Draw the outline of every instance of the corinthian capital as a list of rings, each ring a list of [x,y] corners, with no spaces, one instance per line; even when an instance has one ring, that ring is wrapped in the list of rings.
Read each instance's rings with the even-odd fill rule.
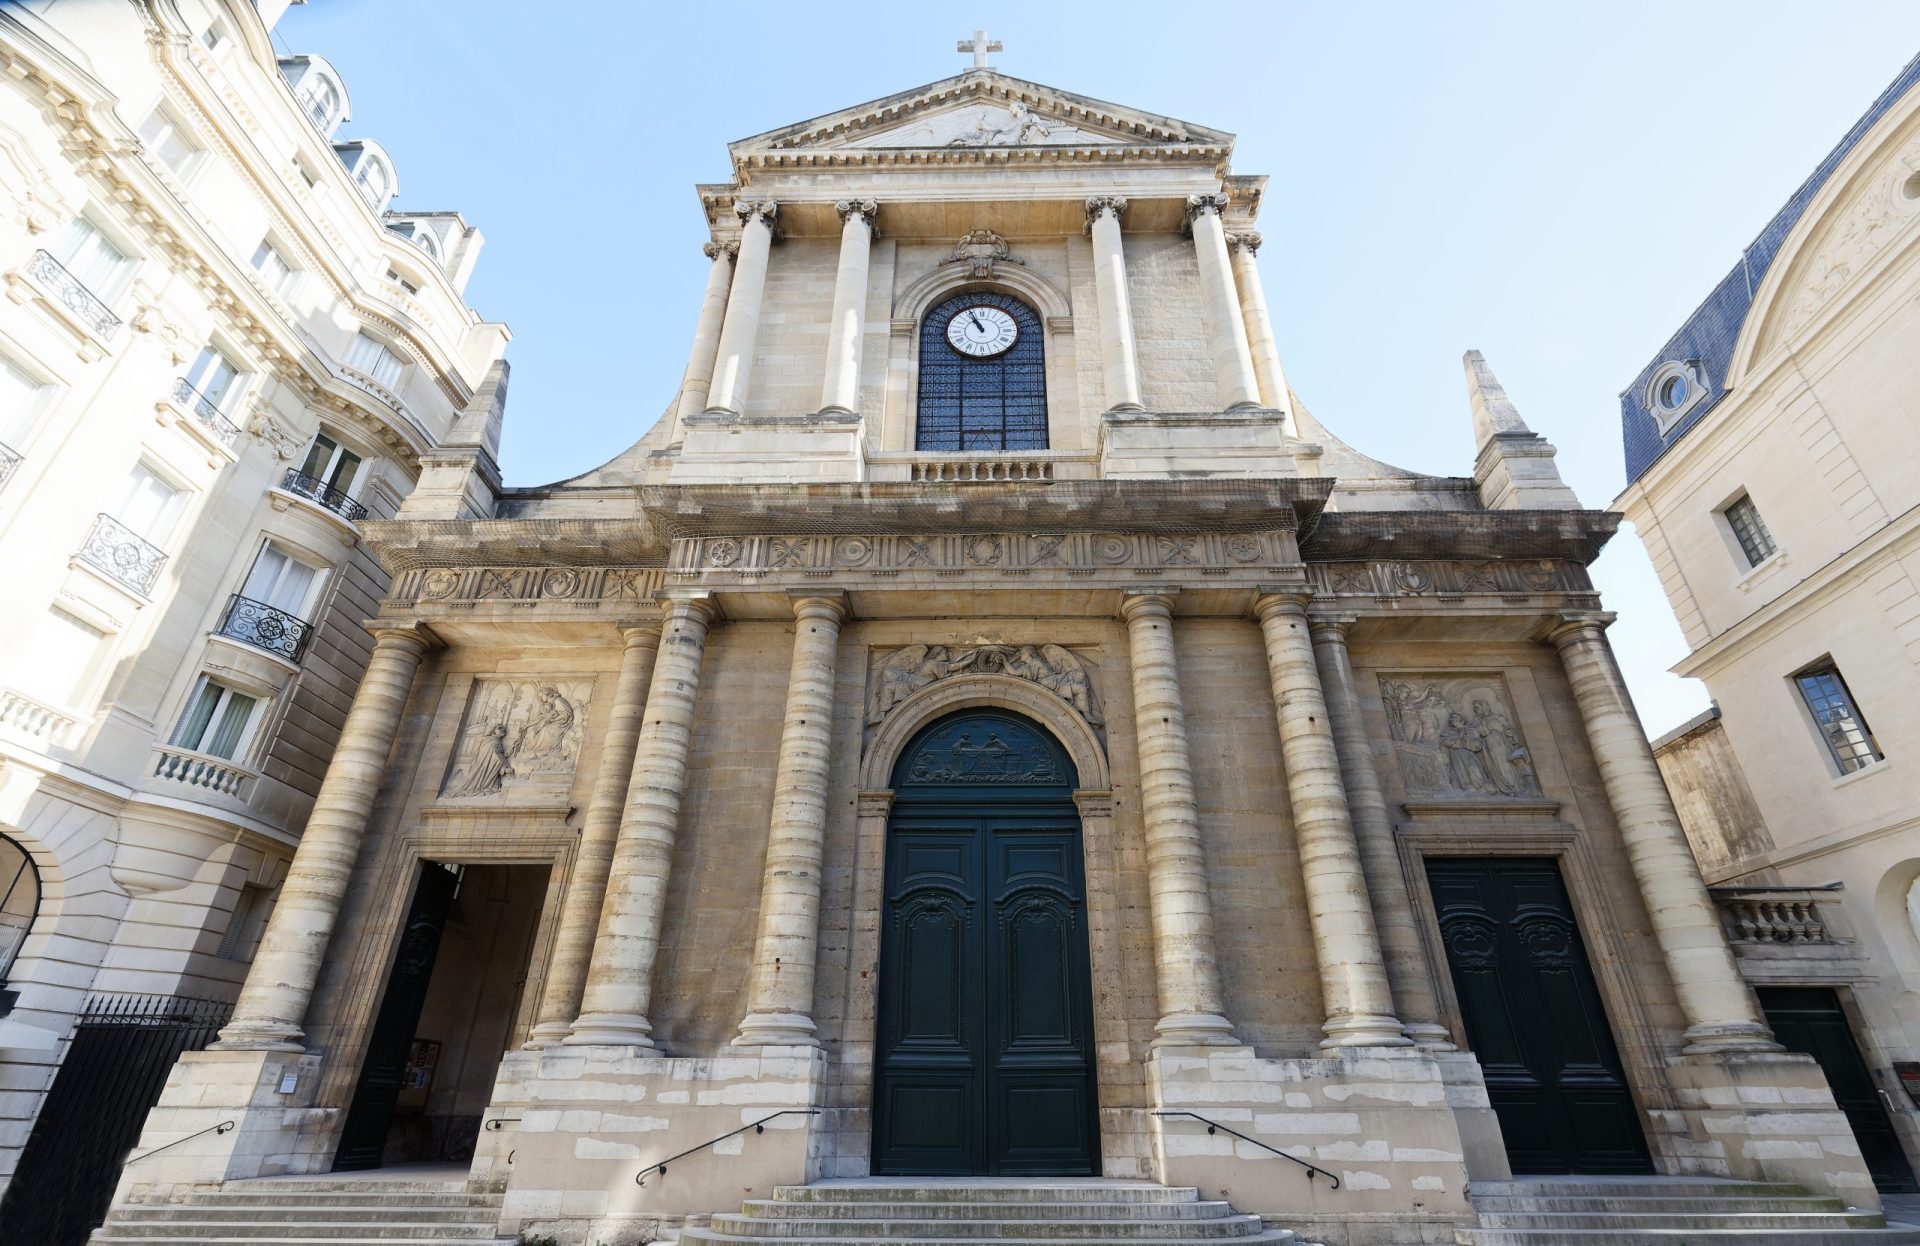
[[[711,260],[718,260],[724,255],[728,260],[732,260],[738,253],[738,243],[731,241],[721,241],[716,239],[703,245],[702,251]]]
[[[1085,209],[1088,229],[1105,214],[1111,213],[1117,223],[1127,210],[1128,202],[1124,197],[1115,195],[1088,197],[1085,201]]]
[[[870,230],[874,230],[878,204],[876,200],[871,198],[862,199],[842,199],[835,202],[834,207],[843,224],[847,223],[851,217],[858,215],[866,224]]]
[[[759,219],[771,230],[775,229],[778,205],[775,201],[768,199],[743,199],[735,202],[734,210],[745,226]]]
[[[1228,234],[1227,240],[1230,251],[1246,250],[1248,254],[1255,255],[1262,244],[1262,235],[1257,231],[1245,231]]]
[[[1197,217],[1209,213],[1219,216],[1224,215],[1224,211],[1230,201],[1230,195],[1223,191],[1218,193],[1194,194],[1187,197],[1184,215],[1187,228],[1191,229],[1193,223]]]

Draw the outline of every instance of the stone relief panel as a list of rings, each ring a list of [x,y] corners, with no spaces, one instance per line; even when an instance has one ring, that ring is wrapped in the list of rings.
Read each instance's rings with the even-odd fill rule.
[[[941,680],[968,673],[993,673],[1031,681],[1063,699],[1093,727],[1104,723],[1085,660],[1059,644],[1030,645],[987,644],[975,646],[913,645],[875,655],[870,675],[867,723],[878,724],[902,701],[919,690]]]
[[[1914,144],[1878,172],[1835,215],[1839,221],[1817,245],[1818,249],[1805,267],[1800,286],[1783,316],[1778,336],[1788,334],[1804,325],[1913,224],[1920,198],[1909,193],[1909,181],[1920,162],[1920,144]]]
[[[518,798],[527,799],[562,799],[568,794],[579,758],[593,682],[589,677],[550,679],[476,679],[441,794],[456,799]]]
[[[1502,678],[1496,674],[1395,675],[1380,676],[1381,691],[1405,789],[1410,796],[1467,799],[1536,798],[1542,795],[1530,750],[1513,718]]]
[[[466,606],[487,601],[531,605],[562,602],[584,604],[650,602],[661,587],[664,571],[656,568],[552,566],[480,567],[430,567],[405,571],[396,580],[386,601],[397,604]]]
[[[1334,596],[1411,597],[1461,597],[1480,594],[1519,596],[1550,592],[1591,593],[1592,584],[1583,566],[1550,559],[1521,559],[1504,561],[1341,561],[1308,563],[1308,573],[1317,594]]]
[[[846,145],[857,148],[1029,146],[1036,145],[1110,144],[1114,141],[1037,112],[1024,101],[1016,99],[1005,102],[981,102],[922,116],[908,124],[857,138]]]
[[[1290,566],[1288,534],[1277,530],[1238,532],[1176,533],[963,533],[794,536],[757,535],[684,538],[673,542],[672,564],[678,577],[710,571],[730,571],[753,577],[779,571],[798,573],[850,571],[879,575],[911,570],[1000,572],[1195,569]]]

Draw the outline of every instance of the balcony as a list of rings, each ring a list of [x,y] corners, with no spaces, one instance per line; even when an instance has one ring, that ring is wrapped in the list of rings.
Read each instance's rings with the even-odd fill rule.
[[[329,485],[324,481],[295,469],[289,469],[282,480],[281,487],[284,491],[306,499],[348,522],[356,522],[367,517],[368,511],[366,507],[347,494]]]
[[[170,395],[175,404],[191,413],[194,418],[220,446],[231,450],[238,441],[241,430],[226,418],[214,402],[202,394],[183,377],[177,379]]]
[[[0,690],[0,727],[10,734],[28,739],[39,745],[50,746],[63,746],[77,722],[70,714],[12,689]],[[4,964],[4,958],[0,956],[0,964]]]
[[[24,456],[4,443],[0,443],[0,491],[4,489],[23,461]]]
[[[98,297],[74,276],[46,250],[37,250],[24,266],[26,274],[36,282],[77,320],[102,341],[110,340],[122,324],[121,319]]]
[[[150,595],[168,555],[105,513],[101,512],[85,541],[76,554],[77,559],[142,597]]]
[[[1732,945],[1828,945],[1847,942],[1835,937],[1819,911],[1822,901],[1837,900],[1841,885],[1836,883],[1814,888],[1724,886],[1709,888]]]
[[[301,660],[313,631],[313,625],[308,621],[264,603],[236,594],[231,597],[215,634],[252,646],[297,665]]]
[[[247,787],[258,777],[256,773],[228,759],[167,745],[156,748],[154,775],[201,791],[244,800]]]

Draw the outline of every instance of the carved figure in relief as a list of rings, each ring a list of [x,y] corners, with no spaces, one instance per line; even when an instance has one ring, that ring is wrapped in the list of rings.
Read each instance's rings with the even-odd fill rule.
[[[485,798],[515,792],[561,794],[568,788],[579,757],[586,708],[591,690],[591,681],[508,681],[483,678],[475,682],[464,727],[454,750],[454,763],[443,787],[444,795],[457,798]]]
[[[481,737],[469,741],[464,757],[453,775],[448,794],[457,797],[490,796],[500,792],[504,781],[514,774],[506,741],[508,729],[504,722],[494,722]]]
[[[1483,741],[1491,778],[1500,792],[1509,795],[1538,794],[1538,786],[1533,774],[1530,757],[1513,722],[1488,697],[1473,698],[1472,707],[1475,726]]]
[[[1410,795],[1521,798],[1541,795],[1537,772],[1519,728],[1512,720],[1497,676],[1437,677],[1381,680],[1382,697],[1406,789]]]
[[[513,758],[522,760],[530,767],[545,765],[570,767],[574,759],[567,752],[577,711],[552,683],[541,686],[538,693],[539,705],[534,717],[520,730],[512,751]]]
[[[979,116],[972,131],[950,140],[947,146],[956,147],[1022,145],[1044,140],[1055,128],[1036,114],[1023,101],[1015,100],[1007,105],[1008,124],[996,127],[989,124],[988,113]]]
[[[1446,728],[1439,734],[1439,743],[1447,750],[1449,776],[1453,787],[1459,790],[1490,793],[1499,790],[1490,770],[1483,737],[1465,715],[1455,711],[1449,714]]]
[[[1033,682],[1067,702],[1092,725],[1101,725],[1103,721],[1090,677],[1081,659],[1059,644],[1031,645],[987,644],[963,651],[942,645],[911,645],[885,656],[875,665],[869,704],[868,723],[878,723],[901,701],[931,683],[967,671],[1001,674]]]
[[[973,664],[978,656],[976,651],[957,659],[945,645],[913,645],[900,649],[882,660],[875,672],[875,684],[870,705],[869,722],[877,722],[896,705],[914,692]]]

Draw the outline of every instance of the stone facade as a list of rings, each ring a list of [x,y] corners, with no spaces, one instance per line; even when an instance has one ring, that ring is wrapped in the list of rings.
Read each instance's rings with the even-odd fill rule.
[[[444,453],[395,518],[365,528],[393,582],[378,611],[368,675],[231,1025],[212,1050],[183,1057],[148,1125],[148,1142],[182,1141],[125,1173],[122,1197],[163,1201],[191,1183],[325,1169],[367,1118],[363,1064],[407,970],[403,938],[423,863],[543,865],[550,881],[524,964],[528,985],[472,1157],[473,1179],[504,1191],[504,1231],[635,1242],[794,1182],[873,1171],[888,980],[889,858],[911,786],[963,780],[1066,788],[1082,849],[1097,1171],[1188,1185],[1339,1243],[1444,1242],[1469,1216],[1467,1181],[1509,1175],[1503,1138],[1449,973],[1424,863],[1457,856],[1549,858],[1563,873],[1648,1150],[1659,1170],[1799,1181],[1864,1204],[1875,1198],[1818,1069],[1769,1041],[1697,873],[1612,659],[1587,571],[1616,518],[1579,509],[1481,358],[1465,361],[1481,456],[1475,478],[1421,478],[1346,448],[1287,390],[1251,260],[1263,179],[1230,173],[1231,135],[981,70],[733,144],[733,180],[703,189],[715,265],[679,398],[630,452],[564,485],[502,490],[480,446]],[[970,290],[1018,298],[1044,325],[1046,444],[930,454],[916,449],[923,318]],[[923,732],[959,711],[1017,715],[1061,751],[1021,770],[992,736],[960,741],[922,772],[896,766]],[[525,782],[529,756],[572,758]]]
[[[1920,784],[1908,773],[1907,746],[1920,738],[1913,624],[1915,511],[1920,485],[1910,431],[1919,412],[1910,379],[1920,334],[1914,299],[1920,291],[1920,61],[1908,65],[1741,259],[1738,298],[1722,289],[1622,396],[1630,482],[1618,503],[1644,539],[1691,650],[1675,671],[1704,680],[1715,710],[1663,737],[1657,748],[1701,867],[1714,887],[1746,973],[1758,986],[1819,988],[1834,993],[1872,1080],[1910,1165],[1920,1165],[1920,1116],[1895,1067],[1920,1058],[1920,925],[1913,897],[1920,874]],[[1843,701],[1818,696],[1837,684]]]
[[[477,393],[508,336],[468,307],[461,293],[482,239],[451,213],[417,216],[390,211],[391,171],[365,142],[335,147],[346,89],[319,58],[277,56],[266,24],[285,4],[176,3],[0,6],[0,281],[0,559],[7,568],[9,605],[0,615],[0,883],[9,889],[0,955],[0,1187],[15,1169],[78,1016],[92,998],[233,1002],[281,887],[374,645],[361,623],[378,611],[390,578],[360,534],[365,518],[392,518]],[[195,718],[207,688],[232,690],[213,718]]]

